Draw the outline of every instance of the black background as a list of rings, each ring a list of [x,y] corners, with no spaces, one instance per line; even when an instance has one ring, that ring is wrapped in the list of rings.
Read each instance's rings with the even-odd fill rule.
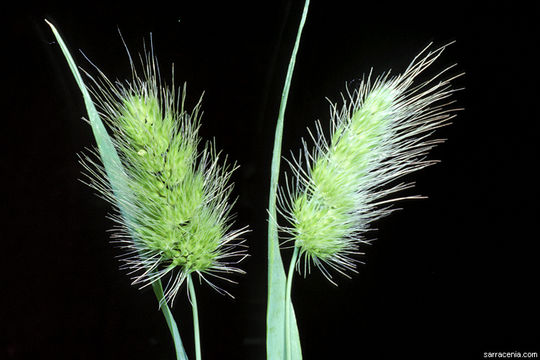
[[[116,28],[120,29],[132,53],[142,50],[142,40],[151,34],[164,78],[168,77],[171,62],[175,63],[176,86],[188,82],[188,106],[192,106],[204,90],[202,137],[216,139],[216,143],[242,166],[233,176],[239,225],[249,224],[252,230],[248,237],[251,257],[242,264],[248,275],[237,277],[238,285],[223,285],[237,297],[233,300],[219,295],[204,285],[198,288],[203,355],[207,359],[264,359],[266,284],[266,209],[273,135],[284,77],[302,7],[301,1],[278,1],[228,4],[211,2],[85,3],[72,7],[33,5],[10,12],[3,38],[3,57],[9,61],[2,69],[4,96],[1,136],[2,222],[2,290],[0,359],[173,359],[171,339],[151,291],[137,291],[117,268],[119,250],[108,244],[108,206],[81,183],[76,154],[94,143],[91,130],[80,118],[86,115],[82,98],[44,18],[51,20],[59,29],[80,66],[92,68],[76,49],[80,49],[111,78],[129,77],[129,63]],[[413,175],[417,188],[407,194],[428,195],[429,200],[401,202],[402,210],[378,222],[375,243],[364,249],[367,253],[352,280],[338,276],[339,287],[332,286],[317,271],[306,279],[296,278],[293,294],[305,359],[480,359],[489,351],[540,351],[538,276],[538,176],[533,173],[538,164],[538,8],[512,2],[503,5],[453,2],[440,6],[410,3],[397,6],[382,2],[362,2],[362,6],[339,1],[313,1],[305,27],[289,100],[283,143],[284,154],[297,149],[315,119],[328,120],[328,98],[338,101],[347,81],[358,79],[373,66],[376,74],[391,68],[398,74],[429,41],[441,45],[457,40],[427,73],[432,75],[457,61],[453,74],[467,73],[456,81],[458,106],[465,108],[450,126],[439,131],[439,137],[449,139],[431,154],[443,162]],[[180,296],[173,307],[188,353],[192,359],[191,310],[186,296]]]

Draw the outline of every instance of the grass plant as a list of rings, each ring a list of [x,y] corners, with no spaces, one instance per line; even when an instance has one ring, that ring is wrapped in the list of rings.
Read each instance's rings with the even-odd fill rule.
[[[266,326],[266,357],[271,360],[301,360],[302,354],[299,333],[292,300],[294,275],[297,271],[306,277],[315,267],[333,284],[337,284],[335,273],[350,277],[356,270],[362,254],[362,244],[370,242],[368,234],[377,220],[393,212],[397,201],[423,197],[399,194],[413,187],[413,182],[401,182],[403,177],[435,163],[427,158],[430,150],[443,141],[432,136],[438,128],[448,125],[454,116],[452,80],[457,76],[447,76],[453,65],[423,81],[423,74],[441,55],[447,46],[438,48],[426,47],[401,74],[393,75],[389,72],[376,77],[370,72],[354,89],[347,88],[340,103],[331,103],[328,136],[321,122],[316,122],[298,155],[288,158],[289,171],[283,184],[279,184],[283,132],[288,96],[309,4],[306,0],[284,83],[274,139],[268,209],[268,296]],[[171,308],[185,282],[193,316],[194,350],[196,360],[202,359],[202,352],[195,279],[205,282],[222,294],[231,294],[213,280],[233,281],[229,275],[244,272],[237,265],[247,256],[243,238],[248,227],[234,228],[231,213],[231,175],[237,166],[230,164],[213,142],[203,142],[198,133],[201,121],[201,100],[189,111],[185,108],[186,85],[176,91],[162,80],[152,46],[140,56],[141,67],[136,67],[128,50],[132,76],[126,81],[112,81],[94,65],[95,76],[87,72],[85,77],[91,86],[87,87],[67,47],[55,27],[48,22],[82,93],[91,126],[96,140],[96,148],[81,156],[88,184],[113,206],[113,240],[123,249],[122,266],[131,277],[133,284],[143,288],[151,285],[174,341],[177,359],[188,360]],[[290,263],[285,267],[280,253],[292,249]]]

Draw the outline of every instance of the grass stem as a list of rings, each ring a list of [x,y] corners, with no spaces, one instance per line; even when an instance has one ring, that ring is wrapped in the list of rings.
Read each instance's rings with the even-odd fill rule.
[[[292,287],[292,283],[295,271],[295,266],[297,261],[299,249],[300,248],[295,246],[294,251],[292,257],[290,261],[289,268],[286,285],[285,313],[285,342],[286,360],[292,360],[292,348],[290,319],[291,310],[293,309],[291,297]]]
[[[189,290],[190,300],[192,307],[193,318],[194,336],[195,350],[196,360],[201,360],[201,353],[200,338],[199,323],[198,310],[196,296],[191,274],[187,275],[188,286]]]

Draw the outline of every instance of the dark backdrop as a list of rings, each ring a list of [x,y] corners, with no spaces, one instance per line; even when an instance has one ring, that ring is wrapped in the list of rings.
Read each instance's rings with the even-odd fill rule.
[[[188,82],[188,106],[192,106],[204,90],[202,137],[211,138],[242,167],[234,174],[237,224],[249,224],[252,230],[248,237],[251,257],[242,264],[248,275],[235,278],[240,283],[226,287],[237,299],[220,296],[206,286],[198,287],[203,353],[206,359],[264,359],[266,284],[266,208],[273,135],[284,77],[302,7],[301,1],[279,1],[220,4],[211,1],[130,3],[96,2],[59,7],[24,4],[9,12],[3,37],[3,57],[9,61],[3,68],[3,119],[1,137],[3,305],[1,309],[0,359],[173,359],[169,333],[151,291],[139,291],[129,285],[129,277],[117,270],[119,250],[108,244],[109,206],[78,181],[81,169],[76,154],[94,143],[90,127],[80,119],[86,115],[82,98],[44,18],[51,20],[59,29],[81,67],[92,68],[76,49],[80,49],[111,78],[129,77],[129,63],[116,28],[120,29],[133,54],[142,49],[142,40],[151,34],[165,79],[174,61],[177,84]],[[432,75],[455,62],[459,64],[453,73],[466,72],[454,85],[466,89],[455,96],[464,109],[450,126],[439,131],[439,137],[449,139],[430,155],[442,162],[407,179],[417,181],[416,189],[408,193],[430,196],[427,200],[401,202],[403,210],[377,223],[376,242],[363,249],[367,253],[352,280],[337,276],[338,288],[331,285],[317,271],[306,279],[295,279],[294,298],[305,359],[480,359],[489,351],[540,351],[538,276],[538,177],[533,172],[538,163],[538,8],[513,2],[503,5],[451,2],[439,7],[408,3],[396,6],[383,2],[365,2],[354,6],[342,1],[313,1],[305,28],[289,100],[283,143],[284,154],[297,149],[315,119],[328,123],[328,97],[337,102],[347,82],[357,80],[373,66],[376,74],[391,68],[397,73],[429,42],[441,45],[457,40],[428,72]],[[192,354],[191,315],[186,296],[179,296],[174,309],[188,353]]]

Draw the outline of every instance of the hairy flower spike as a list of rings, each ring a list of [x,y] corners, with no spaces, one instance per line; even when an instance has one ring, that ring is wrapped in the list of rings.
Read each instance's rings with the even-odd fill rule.
[[[222,278],[219,273],[244,272],[234,266],[246,256],[240,237],[247,229],[231,230],[230,204],[228,200],[233,186],[228,184],[233,169],[228,165],[220,165],[219,155],[212,143],[208,143],[201,152],[197,151],[200,141],[198,134],[200,101],[190,115],[184,110],[185,86],[180,98],[160,84],[156,62],[151,54],[147,54],[143,64],[145,70],[143,79],[139,78],[133,68],[133,82],[112,84],[100,71],[100,81],[91,78],[96,86],[94,93],[104,116],[112,131],[112,138],[122,163],[122,169],[116,169],[111,176],[123,177],[123,183],[128,184],[126,189],[111,189],[103,168],[87,156],[82,163],[89,171],[90,185],[96,189],[119,210],[112,218],[120,225],[115,230],[114,236],[127,251],[124,256],[125,266],[133,276],[133,283],[145,286],[165,276],[169,278],[165,293],[164,301],[172,303],[181,285],[189,274],[196,273],[221,293],[228,293],[208,282],[204,275],[208,274]]]
[[[393,77],[386,75],[379,77],[371,83],[371,73],[349,97],[349,104],[344,100],[345,104],[339,112],[335,103],[331,108],[331,128],[329,141],[324,138],[320,123],[316,123],[316,134],[310,134],[315,143],[314,150],[309,150],[306,141],[301,155],[290,162],[294,180],[281,189],[279,200],[281,212],[291,225],[283,228],[305,259],[303,272],[308,272],[311,262],[320,268],[325,276],[331,281],[331,274],[325,269],[324,263],[343,274],[348,270],[355,271],[354,254],[358,254],[358,243],[367,242],[364,237],[372,222],[391,213],[393,209],[388,205],[400,199],[388,197],[399,191],[410,187],[414,184],[394,184],[395,179],[435,163],[423,157],[441,140],[428,140],[434,130],[447,124],[453,115],[443,102],[455,91],[450,88],[450,79],[436,82],[437,78],[449,69],[445,70],[425,83],[416,84],[414,79],[437,59],[445,47],[427,53],[427,48],[415,58],[403,74]]]

